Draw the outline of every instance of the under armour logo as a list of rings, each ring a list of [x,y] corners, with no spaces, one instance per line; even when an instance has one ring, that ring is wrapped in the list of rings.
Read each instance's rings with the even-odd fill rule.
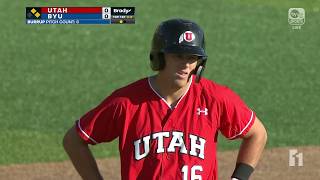
[[[205,113],[203,114],[207,116],[208,114],[208,109],[206,108],[205,107],[202,111],[201,108],[197,108],[197,115],[200,115],[201,113]]]

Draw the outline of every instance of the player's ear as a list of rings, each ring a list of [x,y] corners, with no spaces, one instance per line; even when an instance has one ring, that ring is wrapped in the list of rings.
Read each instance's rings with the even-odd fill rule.
[[[150,66],[153,71],[157,71],[158,69],[158,64],[156,58],[157,60],[156,54],[152,53],[151,52],[149,56],[150,60]]]
[[[198,57],[197,64],[197,66],[201,65],[203,61],[200,57]]]
[[[162,53],[150,53],[150,57],[149,55],[150,61],[150,65],[152,69],[152,70],[157,71],[158,71],[163,69],[165,65],[164,54]]]
[[[165,65],[165,58],[164,53],[160,53],[158,54],[159,58],[158,56],[159,60],[159,70],[160,70],[164,69]]]

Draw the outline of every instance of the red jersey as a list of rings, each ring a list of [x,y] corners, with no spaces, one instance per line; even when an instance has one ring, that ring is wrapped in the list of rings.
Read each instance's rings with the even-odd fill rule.
[[[199,179],[206,180],[217,180],[217,170],[216,149],[217,137],[219,130],[226,138],[233,139],[243,136],[247,133],[254,122],[255,115],[235,93],[226,87],[204,78],[197,84],[192,79],[188,85],[188,89],[185,94],[181,97],[175,107],[171,108],[168,104],[152,87],[148,78],[144,78],[129,85],[115,91],[99,105],[87,113],[76,122],[78,134],[89,144],[96,144],[104,142],[109,142],[119,137],[119,149],[121,161],[121,175],[123,180],[134,180],[138,179],[145,180],[154,180],[158,179],[169,180],[174,180],[178,179],[189,180]]]

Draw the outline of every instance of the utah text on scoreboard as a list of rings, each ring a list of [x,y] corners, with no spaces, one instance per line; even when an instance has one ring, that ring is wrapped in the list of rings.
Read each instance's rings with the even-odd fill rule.
[[[26,7],[26,24],[135,24],[135,7]]]

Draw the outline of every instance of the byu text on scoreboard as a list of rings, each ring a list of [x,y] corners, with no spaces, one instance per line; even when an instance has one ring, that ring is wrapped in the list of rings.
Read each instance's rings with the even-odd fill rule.
[[[26,7],[26,24],[135,24],[135,7]]]

